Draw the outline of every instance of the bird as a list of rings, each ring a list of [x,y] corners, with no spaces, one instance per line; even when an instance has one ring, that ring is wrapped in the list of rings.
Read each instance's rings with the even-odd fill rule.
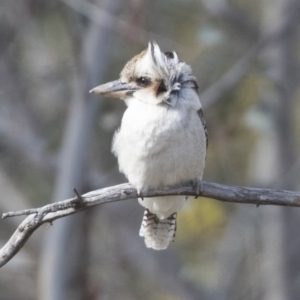
[[[138,200],[145,210],[139,235],[144,238],[146,247],[156,250],[164,250],[175,237],[177,226],[176,222],[177,212],[182,209],[186,201],[186,196],[168,196],[148,198],[143,196],[148,190],[180,185],[188,182],[192,182],[199,195],[201,193],[202,179],[205,166],[207,146],[207,128],[203,115],[202,106],[198,94],[198,86],[190,66],[179,59],[175,51],[162,52],[158,44],[154,41],[150,41],[147,48],[126,63],[117,80],[100,85],[92,89],[90,93],[112,98],[118,98],[124,101],[127,107],[123,115],[120,128],[115,132],[112,143],[112,151],[118,159],[119,170],[124,173],[130,183],[136,187],[139,196]]]

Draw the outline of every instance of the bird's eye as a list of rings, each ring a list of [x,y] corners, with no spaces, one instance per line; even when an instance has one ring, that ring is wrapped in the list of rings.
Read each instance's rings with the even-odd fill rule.
[[[145,87],[150,85],[151,84],[151,80],[147,77],[139,77],[136,81],[140,86]]]

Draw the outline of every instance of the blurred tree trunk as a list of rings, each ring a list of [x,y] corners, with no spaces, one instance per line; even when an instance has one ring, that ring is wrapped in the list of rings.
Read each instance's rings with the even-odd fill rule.
[[[297,188],[297,170],[294,165],[296,160],[295,148],[296,148],[294,128],[295,95],[298,82],[295,50],[296,46],[296,32],[299,16],[299,1],[293,0],[264,0],[261,20],[263,36],[269,36],[275,34],[279,35],[278,39],[263,52],[263,61],[267,67],[268,75],[274,86],[263,95],[263,106],[268,108],[263,117],[269,125],[269,129],[259,128],[260,138],[258,142],[257,152],[253,155],[256,161],[252,164],[253,168],[252,178],[254,186],[273,186],[275,181],[276,188],[281,188],[293,190]],[[300,245],[300,238],[295,229],[300,226],[299,210],[277,207],[260,207],[261,218],[257,220],[260,226],[261,246],[259,281],[253,283],[240,281],[247,271],[238,268],[238,262],[235,262],[235,268],[225,266],[222,275],[230,269],[230,276],[225,280],[221,277],[223,288],[221,288],[221,299],[227,299],[230,294],[231,299],[237,295],[244,294],[245,290],[251,290],[255,287],[257,295],[261,294],[260,299],[269,300],[275,300],[298,299],[300,290],[298,282],[300,278],[298,252]],[[230,242],[230,237],[233,233],[233,229],[228,228],[228,236],[224,236],[224,244]],[[226,264],[231,257],[229,252],[222,257],[221,263]],[[247,292],[247,299],[257,299],[257,296],[253,297]],[[250,276],[257,271],[253,266]],[[253,258],[252,262],[257,260],[257,253]],[[245,220],[241,229],[245,226]],[[236,285],[239,290],[235,291]]]
[[[69,115],[66,124],[57,179],[54,201],[61,200],[73,196],[72,190],[75,186],[81,193],[85,185],[85,180],[87,173],[87,163],[94,125],[99,112],[99,100],[93,96],[88,94],[89,89],[102,81],[109,62],[109,51],[112,46],[111,31],[96,24],[91,25],[83,41],[84,47],[82,52],[80,65],[74,79],[73,94]],[[87,227],[89,212],[85,212],[54,222],[46,238],[41,264],[39,280],[39,299],[47,300],[86,299],[86,274],[88,254]],[[109,13],[114,15],[119,6],[120,0],[106,1],[106,9]]]
[[[263,14],[263,29],[265,34],[269,34],[273,32],[285,32],[265,53],[265,60],[268,66],[268,70],[271,79],[274,85],[274,91],[272,103],[270,109],[274,111],[273,122],[275,129],[276,139],[273,145],[273,151],[277,151],[273,162],[277,167],[277,172],[273,173],[274,178],[269,178],[275,180],[277,188],[283,188],[292,190],[296,188],[296,177],[291,172],[295,159],[295,138],[293,130],[295,125],[293,117],[294,102],[297,80],[295,74],[295,64],[296,58],[294,52],[296,39],[295,30],[297,14],[294,13],[297,8],[295,0],[265,0]],[[288,275],[290,267],[288,263],[288,252],[293,242],[286,241],[297,233],[288,225],[292,220],[291,212],[288,208],[274,207],[270,207],[264,210],[264,221],[262,229],[263,257],[262,255],[264,276],[263,275],[264,297],[265,300],[277,300],[294,299],[290,293],[292,285]]]
[[[277,125],[279,158],[278,162],[279,170],[276,186],[279,188],[295,190],[299,182],[299,168],[296,164],[296,141],[299,135],[296,137],[295,127],[296,94],[299,82],[297,59],[297,32],[299,21],[299,1],[293,0],[277,0],[275,7],[277,7],[277,13],[275,17],[279,18],[278,26],[282,26],[282,28],[287,28],[286,33],[282,39],[276,45],[274,52],[273,66],[274,74],[274,80],[279,101],[277,106],[275,124]],[[286,278],[285,279],[287,291],[286,295],[286,299],[299,299],[299,294],[300,290],[299,285],[299,270],[300,266],[299,259],[299,255],[300,239],[298,231],[300,224],[300,217],[299,210],[290,208],[286,208],[282,211],[284,220],[283,245],[285,249]]]

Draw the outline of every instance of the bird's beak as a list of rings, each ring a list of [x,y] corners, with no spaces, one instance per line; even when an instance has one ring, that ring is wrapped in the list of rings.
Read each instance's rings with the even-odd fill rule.
[[[115,98],[119,98],[124,99],[132,95],[134,91],[138,90],[138,87],[132,83],[122,83],[120,79],[119,80],[113,81],[96,87],[88,92],[93,93],[101,95],[105,97]]]

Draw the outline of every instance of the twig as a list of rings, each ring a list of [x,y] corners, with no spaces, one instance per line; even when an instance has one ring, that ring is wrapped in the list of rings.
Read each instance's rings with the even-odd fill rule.
[[[235,63],[233,65],[219,80],[215,82],[200,94],[200,98],[204,106],[207,107],[213,104],[240,81],[242,80],[252,66],[254,62],[262,48],[263,48],[264,44],[258,41],[254,46]]]
[[[295,19],[291,18],[291,22],[278,30],[264,35],[235,63],[233,65],[219,80],[215,82],[200,94],[200,98],[202,102],[204,107],[208,107],[216,102],[227,92],[231,89],[245,77],[255,61],[261,52],[267,47],[271,46],[285,37],[286,38],[292,32],[291,28],[292,24],[296,28],[295,24],[299,23],[299,18]],[[298,6],[295,6],[295,11],[298,12]]]
[[[29,215],[19,226],[7,243],[0,250],[0,266],[5,265],[22,247],[26,241],[36,229],[44,223],[52,223],[53,220],[69,215],[73,214],[89,207],[105,203],[137,198],[139,192],[130,184],[122,184],[93,191],[80,196],[76,190],[76,197],[59,202],[49,204],[40,208],[23,210],[24,211],[11,212],[3,214],[3,218],[25,215]],[[296,192],[283,190],[265,189],[249,188],[237,186],[228,186],[220,184],[208,182],[203,182],[202,187],[201,196],[227,202],[261,205],[272,205],[291,206],[300,207],[300,192]],[[181,186],[152,190],[143,193],[143,197],[149,197],[173,195],[179,195],[196,196],[198,192],[194,190],[192,183]]]

